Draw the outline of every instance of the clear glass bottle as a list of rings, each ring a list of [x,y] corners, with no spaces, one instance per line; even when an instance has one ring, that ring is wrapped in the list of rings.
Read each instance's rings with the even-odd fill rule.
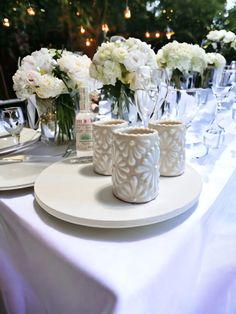
[[[92,124],[94,121],[94,115],[91,111],[90,107],[90,100],[89,95],[88,88],[84,87],[86,88],[81,88],[79,91],[79,108],[76,113],[76,119],[75,123],[76,129],[75,127],[76,135],[76,146],[77,156],[91,156],[93,153],[93,143]]]

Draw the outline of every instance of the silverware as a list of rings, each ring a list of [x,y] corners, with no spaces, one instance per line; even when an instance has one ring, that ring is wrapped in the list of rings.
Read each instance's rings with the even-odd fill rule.
[[[93,162],[93,156],[83,156],[79,157],[75,156],[76,157],[73,157],[69,159],[68,158],[68,163],[73,164],[88,164]]]
[[[18,155],[14,156],[10,156],[0,159],[0,165],[8,164],[31,162],[55,162],[63,158],[61,157],[63,156],[51,156],[43,155],[45,156],[35,155]]]
[[[0,135],[0,139],[9,138],[7,137],[12,137],[12,135],[10,134],[2,134],[4,135]]]
[[[15,163],[30,162],[47,162],[45,163],[51,162],[55,162],[63,159],[68,157],[73,153],[73,149],[68,148],[63,155],[20,155],[6,156],[0,159],[0,165]]]

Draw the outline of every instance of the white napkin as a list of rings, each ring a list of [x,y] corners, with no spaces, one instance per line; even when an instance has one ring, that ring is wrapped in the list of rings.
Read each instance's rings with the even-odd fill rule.
[[[8,133],[4,128],[1,120],[0,122],[0,136],[3,136],[8,134]]]
[[[38,127],[37,122],[37,120],[35,123],[36,111],[37,113],[36,109],[37,110],[35,95],[32,95],[28,100],[27,108],[27,112],[28,120],[30,128],[36,129]]]

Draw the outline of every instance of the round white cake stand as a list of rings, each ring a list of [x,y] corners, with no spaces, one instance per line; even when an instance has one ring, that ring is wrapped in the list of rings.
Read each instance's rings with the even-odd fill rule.
[[[111,177],[99,175],[93,172],[92,164],[78,164],[76,158],[70,158],[63,161],[55,163],[47,168],[37,177],[34,187],[36,201],[45,211],[54,216],[65,221],[86,226],[104,228],[122,228],[142,226],[164,221],[177,216],[183,213],[192,207],[198,200],[202,187],[201,177],[191,166],[187,165],[183,175],[175,177],[160,177],[159,194],[156,199],[144,204],[133,204],[124,202],[116,198],[112,192],[112,188]]]

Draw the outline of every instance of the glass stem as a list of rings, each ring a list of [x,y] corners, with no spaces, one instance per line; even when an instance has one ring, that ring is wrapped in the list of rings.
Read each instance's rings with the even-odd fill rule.
[[[220,112],[222,108],[222,103],[220,99],[217,99],[217,112]]]
[[[17,134],[13,137],[15,137],[17,145],[21,144],[20,143],[20,134]]]

